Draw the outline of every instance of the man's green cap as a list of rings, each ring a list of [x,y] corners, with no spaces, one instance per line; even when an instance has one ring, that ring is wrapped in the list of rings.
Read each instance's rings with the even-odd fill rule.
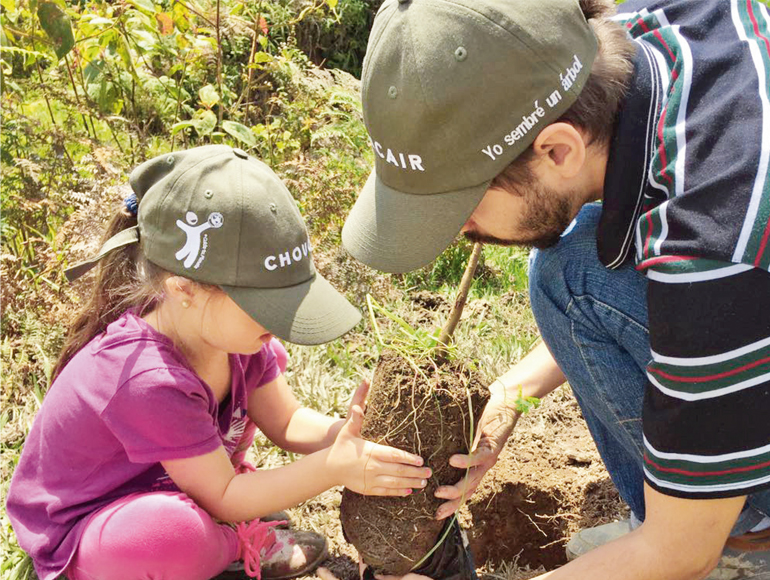
[[[485,194],[491,180],[523,152],[545,126],[557,120],[575,101],[585,83],[597,51],[597,41],[576,0],[386,0],[375,19],[369,41],[362,78],[362,98],[365,123],[374,147],[375,167],[344,226],[342,237],[344,246],[357,259],[379,270],[404,273],[430,263],[452,242]]]
[[[284,184],[268,166],[241,150],[222,145],[210,145],[160,156],[145,162],[131,173],[129,182],[138,199],[138,240],[147,259],[167,271],[199,282],[218,285],[249,315],[277,337],[298,344],[320,344],[339,337],[360,322],[360,313],[322,277],[315,271],[308,233],[297,206]]]

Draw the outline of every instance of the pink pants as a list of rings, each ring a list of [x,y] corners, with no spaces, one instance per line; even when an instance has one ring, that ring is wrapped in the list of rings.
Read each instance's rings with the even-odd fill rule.
[[[228,526],[216,523],[211,516],[184,494],[171,492],[154,492],[127,496],[112,503],[92,516],[81,538],[78,549],[65,574],[71,580],[206,580],[220,573],[237,558],[238,544],[236,532]]]
[[[76,554],[64,574],[71,580],[207,580],[220,573],[237,558],[239,545],[237,534],[230,526],[219,524],[204,510],[185,494],[172,492],[151,492],[130,495],[115,501],[91,516],[82,536]],[[250,421],[231,459],[238,472],[249,471],[241,463],[254,438],[256,426]],[[286,369],[287,355],[283,346],[274,338],[271,343],[282,372]]]

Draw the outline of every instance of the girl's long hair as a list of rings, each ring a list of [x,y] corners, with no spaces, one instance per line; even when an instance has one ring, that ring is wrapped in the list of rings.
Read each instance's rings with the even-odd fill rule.
[[[96,278],[89,297],[77,315],[70,329],[61,352],[52,372],[51,382],[57,377],[63,368],[78,351],[127,310],[134,308],[141,313],[156,305],[163,296],[163,281],[169,274],[145,259],[138,244],[131,244],[112,251],[102,259],[97,267]],[[112,218],[103,236],[101,244],[114,235],[137,224],[137,218],[124,209],[120,210]]]

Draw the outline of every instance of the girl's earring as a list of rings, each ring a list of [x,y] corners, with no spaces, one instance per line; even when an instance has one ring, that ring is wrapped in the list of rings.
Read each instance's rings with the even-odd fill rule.
[[[183,308],[189,308],[190,306],[190,301],[188,300],[183,300],[181,304]]]

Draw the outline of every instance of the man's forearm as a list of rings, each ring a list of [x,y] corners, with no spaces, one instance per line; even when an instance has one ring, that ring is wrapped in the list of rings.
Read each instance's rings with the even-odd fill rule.
[[[615,541],[599,547],[583,555],[579,558],[556,570],[537,577],[532,580],[584,580],[590,578],[610,578],[614,580],[701,580],[707,576],[712,567],[708,560],[697,562],[681,553],[667,553],[662,548],[660,542],[651,543],[646,541],[641,528]]]
[[[518,397],[520,388],[522,396],[527,397],[531,396],[540,398],[544,397],[566,381],[565,377],[544,342],[541,342],[518,363],[508,371],[496,379],[495,383],[499,383],[505,388],[507,396],[515,401]]]

